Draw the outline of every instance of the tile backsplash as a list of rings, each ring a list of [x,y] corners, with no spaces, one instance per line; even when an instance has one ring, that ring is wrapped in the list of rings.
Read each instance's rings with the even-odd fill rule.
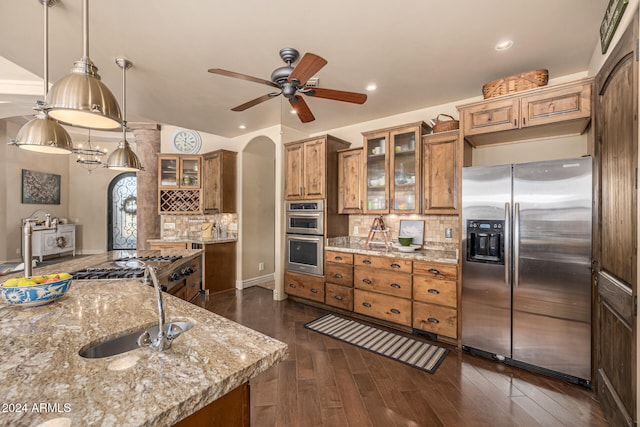
[[[236,213],[223,213],[225,214],[201,215],[161,215],[161,238],[166,239],[185,239],[189,238],[198,239],[202,239],[202,228],[203,224],[208,223],[219,225],[225,229],[229,238],[237,237],[238,223],[238,217]]]
[[[457,244],[459,237],[459,217],[456,215],[402,215],[391,214],[383,216],[386,228],[390,230],[391,240],[397,240],[400,226],[400,220],[423,220],[425,223],[424,242],[427,246],[430,243],[438,243]],[[375,218],[379,217],[379,215],[349,215],[349,235],[366,238]],[[451,236],[448,239],[449,232]]]

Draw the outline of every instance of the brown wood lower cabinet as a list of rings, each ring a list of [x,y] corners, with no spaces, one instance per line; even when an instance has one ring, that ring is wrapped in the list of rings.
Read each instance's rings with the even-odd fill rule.
[[[353,311],[353,288],[335,284],[329,283],[325,283],[325,303],[328,305],[350,311]]]
[[[422,330],[439,335],[443,335],[447,337],[455,338],[457,335],[457,313],[455,308],[445,307],[433,304],[429,304],[420,302],[413,302],[413,327]]]
[[[211,293],[215,293],[233,289],[235,289],[236,273],[236,242],[226,242],[226,243],[204,244],[203,271],[203,287]]]
[[[187,417],[174,425],[174,427],[191,427],[195,426],[210,427],[250,427],[250,391],[249,384],[245,383]]]
[[[324,303],[325,299],[325,290],[324,277],[320,276],[314,276],[287,271],[285,274],[285,278],[284,289],[287,294],[319,302]]]
[[[411,326],[412,322],[412,304],[411,300],[391,296],[359,289],[354,289],[354,312],[405,326]]]

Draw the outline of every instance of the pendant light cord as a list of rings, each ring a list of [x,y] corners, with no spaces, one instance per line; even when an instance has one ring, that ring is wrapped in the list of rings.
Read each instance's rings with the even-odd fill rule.
[[[88,43],[89,35],[88,9],[89,10],[88,0],[83,0],[83,31],[84,35],[83,40],[83,59],[89,60],[89,41]]]
[[[47,96],[49,88],[48,87],[48,14],[49,0],[43,0],[44,14],[44,74],[43,78],[44,86],[44,93],[45,101]]]

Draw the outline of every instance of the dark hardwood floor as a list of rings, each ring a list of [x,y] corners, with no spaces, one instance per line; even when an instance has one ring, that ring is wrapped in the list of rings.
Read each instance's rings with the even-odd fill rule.
[[[451,350],[435,373],[430,374],[303,328],[304,324],[327,312],[293,301],[273,301],[271,291],[254,287],[241,291],[230,291],[210,296],[208,301],[199,303],[205,308],[289,344],[289,355],[287,359],[251,381],[251,426],[435,426],[608,426],[591,390],[462,352],[454,347],[438,343]]]

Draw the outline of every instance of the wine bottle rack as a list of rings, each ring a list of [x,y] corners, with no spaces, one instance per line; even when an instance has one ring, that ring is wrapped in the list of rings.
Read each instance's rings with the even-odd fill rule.
[[[185,214],[189,214],[202,212],[201,203],[202,196],[200,189],[188,190],[176,189],[168,190],[160,190],[159,195],[159,213]]]

